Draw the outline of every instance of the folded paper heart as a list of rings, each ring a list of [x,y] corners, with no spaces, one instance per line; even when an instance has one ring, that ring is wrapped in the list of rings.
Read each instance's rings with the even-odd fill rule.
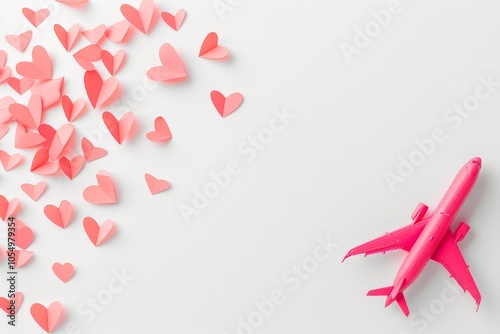
[[[87,105],[84,99],[82,98],[79,99],[73,102],[67,95],[63,95],[61,99],[61,103],[64,113],[66,117],[69,122],[73,122],[74,121],[85,113],[87,109]]]
[[[92,71],[96,69],[93,63],[99,60],[101,56],[101,47],[97,45],[92,44],[85,47],[76,52],[73,56],[76,61],[83,69],[87,71]]]
[[[47,218],[56,225],[64,229],[69,225],[73,216],[73,207],[71,203],[67,200],[63,200],[58,207],[50,204],[45,206],[44,211]]]
[[[106,111],[102,115],[103,120],[105,125],[115,140],[121,145],[126,138],[130,136],[135,120],[133,112],[127,112],[122,116],[120,120],[117,120],[115,116],[111,112]]]
[[[18,312],[22,304],[24,297],[23,293],[21,292],[15,292],[14,296],[7,299],[4,297],[0,297],[0,309],[7,313],[9,316],[11,313],[11,305],[14,305],[14,313]]]
[[[229,53],[227,48],[218,45],[218,35],[214,32],[210,32],[205,38],[200,49],[199,57],[207,59],[219,60],[223,60],[228,58]]]
[[[23,158],[22,154],[18,153],[13,154],[12,156],[4,150],[0,150],[0,161],[5,171],[9,171],[18,166],[23,162]]]
[[[17,198],[13,198],[10,202],[2,195],[0,195],[0,219],[3,221],[10,217],[15,217],[19,212],[21,208],[20,203],[20,202]]]
[[[36,151],[32,161],[30,171],[36,174],[43,175],[52,175],[56,173],[59,169],[58,164],[52,161],[49,161],[49,150],[43,148]]]
[[[43,144],[44,148],[48,149],[49,157],[49,161],[55,161],[67,151],[71,149],[73,140],[74,139],[75,129],[74,125],[70,123],[66,123],[60,127],[57,131],[51,126],[47,124],[43,124],[39,126],[38,131],[46,140]]]
[[[154,126],[155,130],[147,133],[146,136],[150,141],[160,142],[164,142],[169,141],[172,137],[172,135],[168,125],[163,117],[160,116],[155,119]]]
[[[2,139],[9,131],[9,127],[7,126],[0,126],[0,139]]]
[[[162,179],[158,179],[152,175],[148,173],[145,174],[145,179],[148,187],[152,195],[153,195],[157,194],[166,190],[171,186],[170,182],[167,181]]]
[[[14,264],[15,268],[20,268],[26,265],[31,261],[33,254],[33,252],[25,250],[17,250],[17,249],[13,251],[14,253],[15,262]]]
[[[36,147],[40,145],[45,142],[45,138],[36,132],[29,132],[21,125],[16,126],[15,139],[15,148],[29,148]]]
[[[20,52],[24,52],[31,41],[33,34],[34,33],[30,30],[27,31],[18,35],[13,35],[13,34],[5,36],[7,42],[14,48]]]
[[[95,71],[87,71],[84,76],[84,82],[86,91],[90,102],[94,109],[103,107],[115,101],[119,94],[119,84],[118,80],[114,77],[110,77],[105,81],[103,81],[99,73]]]
[[[31,88],[35,81],[34,79],[28,78],[19,78],[11,77],[6,80],[7,84],[19,94],[22,95],[28,90]]]
[[[69,52],[78,41],[81,35],[81,26],[77,23],[75,23],[67,32],[61,25],[57,24],[54,25],[54,31],[57,37],[63,46]]]
[[[74,266],[70,263],[66,263],[62,264],[57,262],[52,265],[52,269],[54,273],[62,282],[66,283],[73,277],[74,273]]]
[[[54,331],[62,322],[64,319],[64,311],[63,307],[60,302],[57,301],[50,304],[48,308],[38,303],[33,304],[30,309],[30,312],[33,318],[36,322],[45,332],[50,333]]]
[[[44,8],[37,11],[36,12],[29,8],[23,8],[22,11],[24,15],[28,20],[34,27],[38,27],[50,14],[50,12],[48,8]]]
[[[180,9],[175,15],[170,14],[172,13],[167,12],[163,12],[161,13],[161,17],[170,27],[176,31],[178,31],[182,24],[185,18],[186,12],[184,9]]]
[[[27,183],[21,185],[21,189],[31,198],[36,202],[41,196],[45,191],[47,186],[47,182],[41,181],[34,185]]]
[[[96,185],[90,186],[84,189],[83,196],[86,201],[93,204],[113,204],[117,202],[117,198],[113,182],[108,172],[102,170],[97,173],[96,177],[98,184]]]
[[[90,162],[94,160],[98,159],[106,155],[108,152],[104,149],[99,147],[95,147],[87,138],[83,137],[81,143],[81,145],[84,157],[86,161],[86,162]]]
[[[20,62],[16,65],[16,69],[19,74],[25,77],[35,79],[43,80],[47,80],[52,79],[52,66],[51,61],[48,54],[46,50],[43,46],[38,45],[33,48],[32,53],[32,62]]]
[[[218,91],[214,90],[211,93],[211,99],[216,109],[223,118],[234,112],[241,104],[243,100],[242,94],[237,92],[233,93],[226,97]]]
[[[162,66],[157,66],[152,68],[148,70],[147,75],[149,79],[157,81],[168,82],[177,82],[185,80],[187,78],[187,74],[183,64],[180,58],[174,48],[170,44],[166,43],[161,46],[159,51],[160,59]]]
[[[42,80],[36,81],[33,85],[30,90],[32,94],[40,95],[42,99],[42,106],[43,110],[46,110],[59,102],[61,97],[64,81],[64,77],[50,80]]]
[[[112,55],[109,51],[105,50],[102,50],[100,56],[100,57],[102,61],[109,73],[113,76],[117,74],[123,66],[125,62],[126,58],[126,54],[124,50],[120,50],[114,55]]]
[[[71,180],[78,175],[82,168],[85,162],[85,160],[83,156],[79,155],[74,157],[70,160],[66,157],[61,157],[59,161],[59,166],[63,173]]]
[[[90,240],[96,247],[102,244],[111,238],[115,234],[116,230],[114,222],[110,220],[106,220],[100,227],[98,224],[92,217],[85,217],[83,221],[83,225],[87,235]]]
[[[145,34],[149,33],[153,27],[155,22],[155,5],[154,0],[143,0],[138,10],[130,5],[126,4],[121,5],[120,9],[122,14],[132,25]]]

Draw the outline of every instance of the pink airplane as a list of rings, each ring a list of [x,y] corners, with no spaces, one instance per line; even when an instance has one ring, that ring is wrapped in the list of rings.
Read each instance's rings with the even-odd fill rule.
[[[481,159],[477,157],[472,159],[461,168],[442,200],[431,216],[422,220],[428,208],[425,204],[421,203],[417,206],[412,215],[413,223],[365,243],[350,250],[344,259],[350,256],[364,253],[368,255],[398,249],[402,249],[408,252],[406,257],[397,274],[392,286],[371,290],[366,294],[370,296],[387,296],[385,307],[396,301],[405,315],[409,316],[409,310],[403,293],[418,277],[430,259],[441,263],[464,290],[469,292],[476,302],[478,310],[481,299],[481,296],[467,265],[456,243],[464,239],[470,227],[461,221],[454,234],[449,227],[474,186],[481,168]]]

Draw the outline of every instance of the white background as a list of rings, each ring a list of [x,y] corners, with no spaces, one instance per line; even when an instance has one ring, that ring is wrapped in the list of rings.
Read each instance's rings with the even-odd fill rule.
[[[0,320],[1,333],[43,333],[28,312],[33,302],[47,305],[58,299],[64,306],[68,315],[56,333],[71,333],[67,328],[75,325],[78,333],[238,333],[238,318],[247,319],[256,309],[253,302],[268,299],[272,291],[279,288],[286,298],[258,328],[247,328],[246,333],[424,333],[491,331],[499,327],[498,261],[500,157],[498,153],[500,88],[456,128],[442,118],[446,111],[473,94],[481,76],[500,81],[499,4],[494,1],[401,1],[401,12],[348,62],[338,46],[343,42],[353,45],[356,27],[362,29],[373,20],[371,12],[386,9],[388,1],[233,1],[233,10],[219,16],[212,1],[170,1],[156,1],[161,11],[185,8],[188,16],[178,33],[159,21],[149,36],[138,32],[126,46],[105,41],[103,47],[114,52],[124,47],[129,57],[119,76],[126,96],[143,83],[147,69],[159,64],[158,49],[164,42],[172,43],[182,58],[191,78],[181,85],[161,85],[147,92],[147,98],[131,106],[140,126],[136,137],[119,146],[105,130],[98,133],[101,111],[90,110],[76,125],[79,136],[88,135],[110,152],[106,157],[88,164],[72,182],[64,176],[47,179],[28,172],[33,151],[22,151],[26,160],[21,167],[0,175],[0,193],[8,198],[19,197],[24,204],[19,218],[32,227],[37,237],[30,248],[35,254],[31,263],[19,271],[19,288],[26,296],[18,316],[18,328],[12,329]],[[457,218],[470,223],[471,231],[460,245],[484,299],[477,314],[470,294],[461,294],[448,304],[442,301],[442,293],[449,297],[449,274],[436,263],[430,263],[406,295],[411,313],[408,320],[395,304],[385,309],[383,297],[365,297],[367,290],[390,285],[404,257],[403,251],[340,262],[350,248],[410,222],[410,214],[421,200],[433,209],[462,165],[475,155],[483,158],[483,170],[474,191]],[[20,9],[50,7],[53,14],[37,29],[28,50],[22,55],[0,38],[0,48],[9,52],[8,66],[30,59],[32,46],[44,44],[53,59],[55,77],[66,76],[66,93],[73,98],[84,97],[83,71],[56,39],[52,26],[57,22],[67,28],[77,21],[85,28],[121,21],[120,1],[91,1],[85,10],[75,10],[50,0],[2,1],[0,12],[0,35],[22,32],[30,28]],[[178,211],[181,204],[191,205],[195,192],[211,181],[209,173],[222,170],[231,159],[239,162],[242,170],[188,225]],[[447,138],[392,192],[383,174],[397,171],[400,156],[406,158],[418,148],[414,141],[429,138],[434,128],[442,128]],[[313,255],[319,239],[329,238],[340,246],[294,291],[281,277],[293,266]],[[236,149],[269,125],[275,108],[296,116],[250,163]],[[82,199],[82,189],[95,183],[95,173],[104,168],[114,177],[119,193],[119,204],[108,206],[91,205]],[[103,297],[114,272],[124,270],[135,278],[91,320],[77,311],[90,298]],[[93,216],[99,223],[111,218],[118,226],[117,236],[95,249],[81,227],[84,216]],[[196,57],[202,41],[209,31],[215,31],[232,55],[228,62],[216,62]],[[240,90],[245,101],[235,113],[222,120],[212,105],[208,94],[215,88],[226,94]],[[51,223],[43,214],[45,204],[58,204],[63,198],[72,202],[77,213],[65,231]],[[153,144],[144,137],[159,114],[165,117],[175,137],[166,145]],[[47,192],[35,203],[20,190],[20,184],[43,179],[50,183]],[[170,180],[172,189],[151,197],[144,180],[145,172]],[[77,270],[73,279],[65,285],[50,271],[53,262],[72,262]],[[59,106],[48,113],[46,121],[58,127],[66,120]],[[0,142],[0,148],[14,154],[13,129]],[[5,84],[0,87],[0,96],[10,95],[25,103],[29,93],[21,98]],[[120,116],[127,107],[122,99],[108,109]],[[83,37],[73,52],[87,44]],[[0,295],[8,290],[2,281]],[[140,1],[129,0],[136,8]]]

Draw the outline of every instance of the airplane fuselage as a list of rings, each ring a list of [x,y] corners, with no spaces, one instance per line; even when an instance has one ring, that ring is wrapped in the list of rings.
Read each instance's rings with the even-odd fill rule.
[[[397,274],[393,284],[394,288],[387,297],[386,306],[397,299],[398,295],[411,285],[420,274],[443,240],[457,214],[473,188],[478,176],[481,166],[481,161],[473,159],[460,170],[443,198],[429,219],[425,227],[406,257]]]

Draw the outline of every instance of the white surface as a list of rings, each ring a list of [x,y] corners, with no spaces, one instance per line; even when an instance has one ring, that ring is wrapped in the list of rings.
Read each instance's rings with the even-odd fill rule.
[[[31,249],[36,254],[31,264],[20,270],[19,289],[26,295],[15,330],[0,321],[1,333],[43,333],[29,315],[29,307],[36,302],[46,305],[59,299],[67,310],[67,319],[56,333],[71,333],[67,326],[76,326],[80,333],[399,333],[490,332],[500,327],[498,278],[499,188],[500,88],[456,129],[442,119],[445,111],[474,93],[480,75],[500,81],[499,4],[493,1],[402,1],[402,10],[349,64],[338,47],[342,42],[353,43],[354,29],[374,20],[369,12],[387,8],[387,1],[232,1],[235,8],[220,19],[211,1],[171,1],[157,1],[161,10],[187,9],[186,21],[178,33],[160,21],[149,36],[137,32],[130,43],[122,47],[128,52],[128,63],[118,75],[127,96],[143,80],[147,69],[159,63],[158,49],[165,41],[173,44],[186,64],[191,80],[178,86],[160,85],[132,108],[140,124],[138,137],[119,146],[105,130],[99,145],[109,150],[108,156],[85,166],[75,180],[47,178],[49,189],[36,204],[20,191],[20,184],[43,179],[28,172],[32,152],[26,151],[24,165],[0,176],[2,195],[20,198],[25,206],[20,216],[37,234]],[[483,158],[482,176],[459,216],[470,224],[471,232],[460,246],[484,299],[478,314],[469,294],[461,294],[449,303],[448,274],[432,262],[406,294],[411,316],[407,320],[395,304],[385,309],[383,298],[364,296],[369,289],[390,285],[405,254],[399,252],[339,262],[349,248],[410,222],[410,214],[420,200],[434,208],[461,166],[475,155]],[[52,53],[55,77],[66,76],[66,93],[73,98],[84,97],[83,72],[56,39],[52,27],[56,22],[67,28],[76,21],[88,28],[121,20],[120,1],[94,1],[82,12],[51,1],[2,1],[0,13],[0,35],[23,32],[28,27],[20,9],[25,5],[35,9],[50,5],[54,12],[36,32],[28,50],[21,55],[0,38],[0,48],[9,51],[8,66],[29,58],[32,46],[42,44]],[[202,189],[210,180],[209,172],[222,170],[231,159],[239,162],[242,172],[187,225],[178,211],[179,204],[191,204],[195,189]],[[398,156],[408,157],[417,147],[414,141],[429,138],[435,127],[442,128],[447,138],[410,176],[391,191],[383,174],[398,169]],[[237,149],[242,143],[268,126],[276,108],[297,116],[250,163]],[[296,289],[281,276],[290,277],[289,269],[313,255],[319,240],[329,237],[340,246]],[[107,169],[118,183],[119,205],[93,206],[82,199],[83,188],[95,183],[95,172]],[[238,316],[247,319],[256,309],[253,302],[268,298],[275,289],[282,291],[285,299],[259,327],[237,332]],[[118,224],[118,234],[104,246],[95,249],[86,236],[81,223],[87,214],[100,222],[111,218]],[[135,278],[89,321],[87,299],[103,296],[114,271],[125,270]],[[245,98],[240,110],[222,120],[209,101],[210,90],[241,91]],[[196,57],[203,37],[210,31],[218,32],[221,45],[228,46],[233,59],[220,63]],[[77,212],[69,228],[62,230],[49,222],[42,212],[45,204],[57,204],[63,199],[71,200]],[[175,138],[165,146],[152,144],[145,137],[157,115],[165,116]],[[143,179],[146,172],[172,181],[169,191],[151,197]],[[74,263],[77,274],[65,285],[52,274],[51,265],[54,261]],[[101,114],[92,110],[75,123],[81,136],[99,127]],[[57,108],[46,119],[53,124],[64,123],[63,111]],[[13,153],[13,130],[0,143],[0,148]],[[109,109],[119,115],[128,108],[120,101]],[[2,84],[0,96],[17,94]],[[121,47],[107,41],[104,47],[115,52]],[[0,294],[7,288],[2,279]],[[87,43],[83,38],[75,50]]]

